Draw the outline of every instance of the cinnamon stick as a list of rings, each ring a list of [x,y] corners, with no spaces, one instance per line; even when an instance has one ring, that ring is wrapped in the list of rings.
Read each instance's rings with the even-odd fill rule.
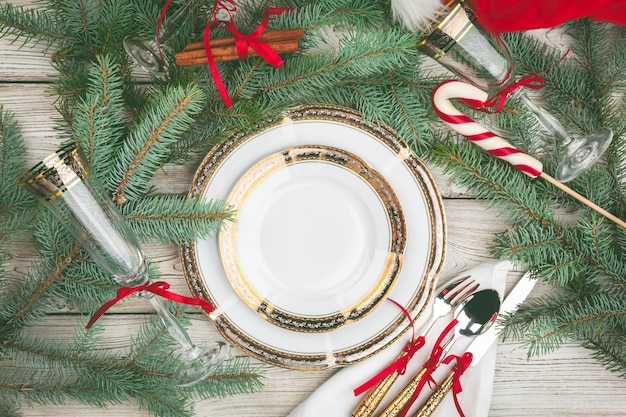
[[[269,43],[273,41],[289,40],[294,39],[304,39],[304,29],[300,28],[295,29],[289,29],[274,31],[268,31],[261,34],[258,39],[264,42]],[[229,45],[234,45],[235,41],[234,37],[228,37],[230,38],[213,39],[209,41],[210,48]],[[195,42],[187,45],[183,50],[183,52],[194,50],[205,50],[204,42]]]
[[[176,55],[176,64],[180,66],[207,65],[207,58],[205,50],[201,50],[196,50],[184,51]],[[232,45],[221,46],[215,47],[211,49],[212,55],[215,62],[221,62],[237,60],[241,59],[233,43]],[[268,42],[266,43],[279,55],[287,53],[297,52],[299,49],[299,44],[298,39]],[[248,56],[259,56],[252,48],[248,48]]]

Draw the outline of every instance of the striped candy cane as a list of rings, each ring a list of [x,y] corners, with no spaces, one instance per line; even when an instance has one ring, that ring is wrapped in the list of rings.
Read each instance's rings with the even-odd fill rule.
[[[514,147],[510,143],[484,128],[460,112],[451,104],[450,99],[456,98],[474,107],[481,107],[488,97],[487,93],[469,84],[458,81],[447,81],[437,86],[433,92],[432,99],[433,107],[441,119],[453,129],[491,154],[505,161],[532,178],[540,177],[552,184],[589,207],[622,227],[626,229],[626,222],[605,210],[578,193],[542,171],[542,163],[536,159]]]
[[[534,179],[542,174],[542,163],[536,159],[514,147],[507,141],[486,129],[456,109],[449,100],[455,98],[479,108],[488,98],[487,93],[469,84],[458,81],[446,81],[437,86],[433,92],[432,97],[433,107],[440,118],[453,129],[494,156],[504,160]]]

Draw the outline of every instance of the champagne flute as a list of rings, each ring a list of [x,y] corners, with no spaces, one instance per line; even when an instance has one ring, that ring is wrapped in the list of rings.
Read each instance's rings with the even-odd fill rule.
[[[124,286],[133,287],[149,283],[148,262],[140,248],[136,237],[125,220],[112,203],[88,176],[89,168],[78,146],[70,145],[59,149],[23,175],[18,183],[38,198],[55,216],[90,255],[94,261],[118,283]],[[160,299],[149,292],[143,291],[139,293],[148,298],[170,335],[180,346],[179,352],[175,352],[180,364],[174,377],[176,384],[180,386],[190,386],[200,381],[213,372],[229,355],[230,346],[223,342],[217,342],[209,347],[201,347],[193,344],[188,334],[178,319],[161,303]]]
[[[419,45],[420,50],[434,59],[440,64],[467,82],[493,95],[502,94],[512,98],[519,98],[530,110],[545,130],[556,139],[559,144],[555,177],[561,182],[566,182],[575,178],[598,161],[611,143],[613,132],[607,128],[600,128],[587,137],[572,138],[557,119],[527,96],[523,84],[515,85],[515,70],[513,57],[508,46],[499,34],[486,31],[476,20],[473,12],[463,4],[463,0],[452,0],[440,11],[432,22],[424,38]]]
[[[124,38],[123,43],[124,49],[134,62],[147,72],[154,74],[161,74],[167,68],[167,64],[162,56],[162,46],[172,38],[189,17],[193,2],[190,0],[186,0],[180,8],[161,24],[158,34],[154,39],[147,39],[137,35],[129,35]]]

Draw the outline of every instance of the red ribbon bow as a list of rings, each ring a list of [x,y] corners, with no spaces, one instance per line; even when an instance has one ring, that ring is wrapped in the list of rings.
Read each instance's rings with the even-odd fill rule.
[[[233,0],[216,0],[214,6],[211,16],[205,27],[203,34],[203,39],[209,67],[212,78],[221,97],[226,106],[230,108],[233,104],[231,99],[223,82],[211,51],[210,42],[211,27],[215,24],[223,27],[232,33],[235,39],[235,44],[238,55],[244,60],[247,56],[249,47],[256,51],[258,55],[275,68],[282,66],[284,62],[280,56],[266,43],[260,40],[259,38],[266,28],[269,22],[271,16],[294,10],[290,8],[283,8],[273,7],[267,8],[263,14],[262,20],[258,27],[251,33],[247,35],[242,34],[237,30],[233,20],[232,15],[236,10],[236,6]],[[165,59],[160,48],[159,35],[164,18],[172,0],[167,0],[161,11],[157,25],[157,43],[162,61],[165,63]],[[228,16],[228,22],[227,24],[220,18],[220,14]]]
[[[512,93],[520,87],[524,87],[537,90],[542,88],[545,84],[545,80],[539,77],[529,76],[523,78],[507,87],[486,100],[483,104],[483,109],[484,109],[491,113],[497,113],[501,111],[510,93]],[[487,110],[492,108],[496,110]]]
[[[439,336],[431,352],[429,359],[424,363],[423,367],[425,371],[410,399],[400,413],[398,417],[405,417],[411,407],[417,399],[423,388],[427,382],[436,387],[437,384],[432,375],[441,361],[441,357],[444,352],[443,342],[447,335],[453,330],[454,326],[458,323],[458,319],[453,319],[446,327]]]
[[[403,349],[404,355],[401,356],[392,363],[369,380],[354,390],[354,395],[358,396],[366,392],[372,388],[394,372],[398,372],[401,376],[406,372],[406,368],[410,360],[419,349],[425,344],[425,340],[424,336],[421,336],[416,339],[412,339]]]
[[[476,100],[466,99],[460,100],[470,107],[490,113],[497,113],[502,110],[509,95],[520,87],[524,87],[536,90],[543,88],[545,84],[545,80],[537,75],[548,71],[552,69],[562,62],[569,53],[569,49],[554,65],[545,69],[533,73],[510,85],[492,96],[482,103]]]
[[[395,304],[404,314],[410,323],[413,334],[410,341],[403,349],[404,355],[400,356],[392,363],[369,380],[364,383],[353,391],[355,396],[358,396],[369,390],[379,383],[394,372],[397,372],[401,375],[405,374],[408,363],[417,351],[425,344],[425,340],[424,336],[420,336],[416,340],[414,332],[414,322],[409,312],[400,304],[391,298],[387,298],[387,300]]]
[[[195,298],[188,297],[168,291],[171,285],[163,281],[159,281],[152,283],[148,283],[133,287],[120,287],[117,292],[117,297],[106,302],[96,311],[89,321],[86,327],[88,329],[110,308],[119,301],[138,291],[147,291],[160,296],[179,303],[199,306],[203,307],[210,312],[213,311],[212,306],[204,300]]]
[[[454,374],[453,379],[452,391],[455,405],[460,417],[465,417],[459,402],[458,399],[458,394],[462,392],[462,387],[460,379],[463,374],[468,368],[472,362],[473,356],[471,352],[465,352],[462,356],[452,355],[447,356],[441,363],[448,364],[453,360],[456,360],[456,364],[453,370]]]
[[[210,37],[211,27],[213,23],[224,27],[233,34],[238,55],[244,60],[247,56],[249,47],[256,51],[258,55],[275,68],[282,66],[284,62],[280,56],[266,43],[259,39],[260,35],[263,33],[269,22],[271,16],[294,10],[289,8],[281,8],[275,7],[267,8],[263,14],[262,20],[258,27],[251,33],[247,35],[240,33],[236,28],[231,14],[237,9],[232,0],[220,1],[222,0],[216,0],[213,12],[211,17],[208,21],[203,34],[203,38],[209,69],[217,89],[225,105],[230,108],[234,105],[224,85],[210,48]],[[218,20],[218,13],[225,13],[230,17],[227,26],[222,22]]]

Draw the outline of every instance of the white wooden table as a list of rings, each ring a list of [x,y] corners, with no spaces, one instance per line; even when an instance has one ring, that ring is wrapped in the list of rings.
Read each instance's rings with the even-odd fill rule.
[[[490,417],[518,417],[593,416],[616,417],[626,415],[626,381],[607,371],[592,358],[588,351],[574,344],[567,344],[553,354],[527,360],[526,351],[519,344],[508,342],[499,344]],[[49,82],[56,75],[40,49],[19,48],[19,44],[11,44],[6,40],[0,40],[0,104],[16,114],[26,141],[28,165],[32,165],[56,149],[60,141],[54,130],[56,114],[54,107],[54,99],[49,90]],[[494,232],[502,231],[506,224],[496,211],[487,213],[487,203],[471,199],[453,185],[437,170],[432,169],[443,197],[448,225],[448,246],[442,280],[447,279],[482,262],[491,261],[488,251]],[[265,387],[260,393],[199,402],[194,406],[198,416],[218,416],[227,417],[256,416],[278,417],[285,416],[336,371],[310,372],[294,371],[258,363],[266,377]],[[103,349],[115,349],[128,345],[129,331],[138,328],[150,306],[133,302],[123,303],[100,320],[111,330]],[[104,409],[91,408],[77,403],[52,406],[48,405],[22,409],[25,417],[79,416],[124,417],[148,416],[147,412],[141,411],[135,403],[130,401]],[[176,247],[150,247],[146,251],[152,260],[158,262],[164,279],[171,283],[174,291],[189,294],[183,275]],[[187,194],[196,165],[192,164],[186,167],[168,166],[154,181],[159,193]],[[77,316],[60,311],[52,313],[35,331],[51,337],[71,336]],[[191,329],[192,338],[199,341],[220,339],[219,334],[208,320],[199,314]],[[26,272],[34,253],[26,246],[15,251],[12,266],[17,272]],[[538,285],[530,296],[535,297],[548,289]]]

